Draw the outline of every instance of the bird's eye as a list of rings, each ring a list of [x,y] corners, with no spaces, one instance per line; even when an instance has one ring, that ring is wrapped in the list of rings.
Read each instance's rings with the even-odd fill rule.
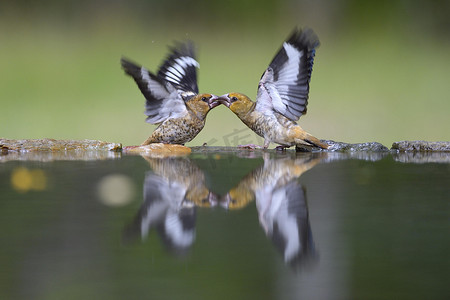
[[[207,100],[207,98],[206,97],[202,97],[201,100],[206,102]]]
[[[238,100],[238,98],[234,96],[235,97],[233,97],[230,99],[234,102]]]

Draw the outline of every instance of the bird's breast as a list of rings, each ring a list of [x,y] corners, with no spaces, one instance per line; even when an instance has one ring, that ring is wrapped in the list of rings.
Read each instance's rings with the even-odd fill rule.
[[[291,127],[296,125],[292,121],[288,122],[280,122],[279,118],[274,114],[265,114],[257,112],[253,112],[247,120],[243,120],[245,124],[257,134],[262,137],[266,140],[284,145],[293,145],[293,141],[289,138],[290,134]]]
[[[171,119],[165,121],[154,131],[153,136],[156,142],[168,143],[175,144],[184,144],[190,141],[203,129],[205,122],[195,117],[193,117],[189,114],[181,118]]]

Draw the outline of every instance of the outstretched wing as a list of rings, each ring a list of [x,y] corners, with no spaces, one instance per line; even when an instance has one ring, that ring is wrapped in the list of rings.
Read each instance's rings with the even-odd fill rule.
[[[160,67],[157,76],[163,80],[169,82],[177,89],[188,95],[192,94],[193,95],[198,94],[197,77],[197,68],[199,68],[199,64],[195,58],[194,44],[190,41],[183,43],[178,42],[175,47],[170,47],[171,52]]]
[[[269,192],[266,199],[256,198],[260,222],[267,234],[282,254],[286,263],[293,266],[300,266],[312,260],[316,254],[310,225],[305,191],[295,178],[286,184],[275,188]]]
[[[269,66],[263,74],[259,83],[256,109],[260,110],[272,109],[292,120],[297,121],[302,114],[306,114],[307,108],[310,81],[315,53],[315,48],[319,46],[319,41],[315,33],[310,29],[295,29],[288,39],[284,42],[281,48],[275,56]]]
[[[180,94],[172,84],[164,81],[164,79],[154,75],[145,68],[134,63],[122,57],[121,62],[122,67],[126,73],[133,78],[146,99],[146,108],[147,122],[153,124],[157,124],[171,118],[177,118],[182,116],[188,112],[184,101]]]

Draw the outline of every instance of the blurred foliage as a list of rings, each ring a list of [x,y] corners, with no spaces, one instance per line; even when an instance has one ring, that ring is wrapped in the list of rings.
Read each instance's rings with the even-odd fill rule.
[[[448,79],[450,70],[449,2],[445,1],[336,1],[184,1],[60,1],[48,0],[37,1],[3,1],[0,8],[0,138],[41,138],[100,139],[131,144],[141,143],[155,127],[144,123],[144,99],[135,85],[120,69],[119,58],[125,55],[155,71],[166,54],[166,46],[176,40],[190,38],[198,44],[200,65],[199,84],[201,91],[219,94],[234,91],[244,92],[254,99],[258,80],[284,39],[295,25],[308,26],[314,29],[320,37],[321,45],[317,52],[312,79],[308,114],[300,119],[301,126],[317,137],[352,142],[377,140],[389,146],[393,141],[407,139],[450,140],[448,112],[450,108]],[[224,107],[219,107],[210,113],[206,127],[189,145],[200,145],[206,142],[216,145],[227,145],[226,136],[235,135],[232,141],[260,143],[258,138]]]
[[[383,0],[379,1],[341,0],[334,1],[322,0],[317,1],[303,0],[250,0],[244,1],[236,0],[218,1],[196,0],[183,1],[177,0],[160,1],[156,0],[92,0],[67,1],[47,0],[36,1],[22,0],[3,1],[3,14],[8,15],[8,11],[25,16],[33,15],[44,18],[51,18],[59,21],[73,23],[84,23],[87,18],[94,19],[99,16],[111,14],[126,15],[131,15],[133,19],[143,23],[152,24],[162,23],[166,26],[176,25],[184,25],[187,20],[194,21],[192,25],[201,27],[204,31],[204,25],[220,28],[224,25],[234,27],[240,27],[252,24],[257,27],[270,27],[285,21],[300,20],[306,19],[308,24],[314,19],[321,23],[327,23],[332,26],[328,28],[347,26],[351,28],[357,25],[362,25],[398,22],[404,26],[414,26],[427,27],[443,34],[447,35],[450,24],[448,16],[450,11],[450,3],[445,0],[433,0],[424,2],[419,0]]]

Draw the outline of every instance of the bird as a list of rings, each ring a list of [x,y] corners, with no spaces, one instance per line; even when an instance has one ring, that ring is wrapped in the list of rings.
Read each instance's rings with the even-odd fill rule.
[[[325,153],[313,153],[312,156],[303,156],[287,157],[276,159],[270,157],[269,153],[264,152],[262,157],[264,162],[263,164],[248,174],[240,181],[238,185],[229,190],[226,195],[220,199],[220,204],[223,208],[230,209],[239,209],[244,207],[254,200],[259,201],[258,198],[263,199],[271,199],[267,195],[272,195],[274,190],[285,185],[293,179],[298,179],[304,173],[312,168],[324,159]],[[258,197],[264,195],[264,197]]]
[[[309,86],[315,53],[315,48],[319,46],[318,36],[309,28],[301,29],[295,28],[291,34],[285,41],[261,77],[258,86],[256,101],[255,103],[246,95],[234,92],[220,96],[216,101],[228,107],[240,120],[257,134],[265,139],[263,148],[267,149],[271,142],[281,145],[275,148],[281,150],[295,145],[303,149],[313,147],[327,149],[328,145],[305,131],[296,123],[301,116],[306,114],[309,92]],[[239,146],[253,149],[262,147],[251,144]]]
[[[152,230],[156,230],[168,252],[178,255],[186,255],[196,240],[196,229],[197,207],[212,207],[216,205],[215,200],[219,198],[207,188],[205,173],[191,159],[184,157],[154,158],[143,156],[153,170],[146,172],[143,187],[143,201],[132,222],[124,228],[123,241],[132,241],[139,237],[143,240],[147,239]]]
[[[249,173],[220,200],[220,205],[227,209],[241,209],[254,200],[256,205],[260,225],[266,235],[281,252],[286,263],[296,268],[312,263],[317,257],[310,224],[307,202],[306,191],[299,182],[299,178],[306,172],[314,167],[326,158],[326,153],[314,153],[310,155],[297,155],[293,157],[271,157],[269,153],[263,152],[263,164]]]
[[[126,74],[133,78],[146,100],[146,122],[158,125],[151,135],[140,146],[144,146],[153,143],[176,144],[183,145],[195,138],[205,125],[206,117],[209,111],[220,103],[213,102],[219,97],[206,93],[199,94],[197,82],[197,71],[199,64],[195,57],[194,45],[192,41],[185,42],[176,42],[175,46],[169,47],[170,52],[160,67],[156,75],[144,67],[137,64],[124,57],[121,58],[121,65]]]

